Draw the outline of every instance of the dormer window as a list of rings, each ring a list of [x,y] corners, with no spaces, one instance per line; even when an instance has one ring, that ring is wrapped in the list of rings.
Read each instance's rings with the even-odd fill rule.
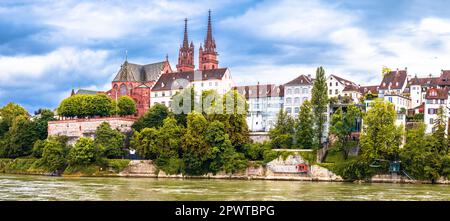
[[[164,87],[165,85],[163,81],[161,84],[161,87]]]

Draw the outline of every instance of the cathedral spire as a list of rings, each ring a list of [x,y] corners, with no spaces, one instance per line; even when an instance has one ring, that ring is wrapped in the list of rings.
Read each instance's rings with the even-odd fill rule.
[[[184,48],[188,48],[189,46],[188,40],[187,25],[187,19],[186,17],[184,21],[185,21],[184,33],[183,46]]]
[[[211,42],[213,41],[212,34],[211,16],[211,10],[209,10],[208,13],[208,19],[207,34],[205,42],[206,45],[206,42]]]
[[[189,46],[187,27],[187,18],[185,18],[184,21],[185,22],[184,27],[184,33],[183,42],[179,50],[178,64],[176,66],[178,71],[180,72],[189,71],[193,71],[195,67],[194,63],[194,46],[192,42]]]
[[[201,46],[200,45],[199,52],[199,69],[201,70],[205,70],[214,69],[218,68],[218,63],[219,63],[217,58],[218,54],[216,51],[216,45],[212,33],[212,32],[211,10],[208,11],[208,12],[208,17],[207,32],[203,47]]]

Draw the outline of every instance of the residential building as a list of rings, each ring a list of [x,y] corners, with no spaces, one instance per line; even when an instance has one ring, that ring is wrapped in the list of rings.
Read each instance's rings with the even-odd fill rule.
[[[304,75],[300,75],[300,76],[290,81],[284,85],[284,110],[290,115],[296,118],[300,110],[300,106],[302,105],[304,101],[311,99],[312,93],[311,94],[313,83],[313,79],[309,76]]]
[[[250,131],[255,132],[266,132],[270,130],[276,124],[277,116],[280,110],[283,109],[284,98],[284,94],[285,90],[283,85],[278,86],[273,84],[261,85],[256,85],[242,86],[234,87],[238,92],[246,98],[249,107],[247,117],[247,124]]]
[[[383,76],[383,79],[378,89],[378,93],[379,97],[383,97],[386,94],[401,94],[404,92],[407,85],[407,80],[408,82],[407,75],[407,70],[405,67],[405,70],[398,70],[387,73]]]
[[[434,124],[437,117],[438,110],[442,107],[444,112],[445,122],[448,126],[449,106],[449,102],[448,98],[449,94],[449,89],[445,88],[431,88],[427,90],[425,98],[424,122],[426,125],[426,133],[430,133],[434,132]],[[446,134],[447,132],[447,126],[446,128]]]
[[[331,97],[338,97],[338,98],[346,96],[353,96],[352,99],[355,103],[358,103],[360,94],[359,89],[359,85],[351,81],[342,78],[332,74],[327,78],[328,96]]]

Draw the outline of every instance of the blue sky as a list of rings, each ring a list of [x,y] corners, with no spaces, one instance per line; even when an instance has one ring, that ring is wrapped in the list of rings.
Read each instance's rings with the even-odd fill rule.
[[[322,0],[300,1],[254,1],[250,0],[236,1],[231,0],[217,1],[136,1],[132,0],[90,1],[2,0],[0,6],[0,107],[11,101],[21,104],[31,112],[41,107],[55,108],[62,99],[70,94],[72,88],[106,90],[110,88],[110,83],[124,59],[127,49],[129,61],[140,64],[162,61],[168,53],[171,65],[175,70],[178,48],[182,40],[184,18],[188,18],[189,37],[195,44],[197,59],[199,46],[206,34],[207,11],[211,8],[213,19],[213,31],[219,54],[220,66],[229,68],[237,85],[260,83],[284,83],[301,74],[314,74],[316,66],[325,66],[327,74],[335,74],[364,85],[377,84],[381,81],[381,67],[387,66],[393,69],[407,67],[411,75],[438,75],[441,69],[450,69],[450,15],[447,10],[450,5],[450,1],[402,0],[356,0],[340,1]]]

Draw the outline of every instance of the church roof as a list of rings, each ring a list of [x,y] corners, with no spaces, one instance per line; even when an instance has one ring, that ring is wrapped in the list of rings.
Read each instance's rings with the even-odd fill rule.
[[[179,72],[165,73],[160,76],[157,82],[153,85],[152,91],[157,91],[170,90],[174,88],[183,88],[188,85],[184,85],[183,82],[187,83],[188,82],[198,81],[213,80],[221,80],[228,69],[229,68],[217,68],[219,69],[200,70],[184,72]],[[179,85],[173,85],[175,81]]]
[[[88,90],[84,89],[80,89],[74,94],[94,94],[101,93],[100,91]]]
[[[121,68],[113,80],[113,82],[139,82],[156,81],[161,74],[166,64],[166,61],[149,64],[143,65],[136,64],[125,61]]]

